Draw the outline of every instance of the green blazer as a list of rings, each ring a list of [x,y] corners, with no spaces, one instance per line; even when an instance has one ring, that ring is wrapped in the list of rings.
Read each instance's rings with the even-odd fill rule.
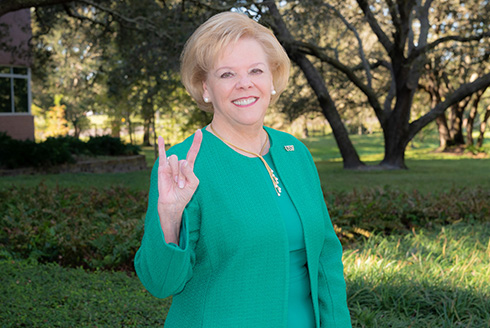
[[[289,283],[289,255],[287,233],[274,197],[278,197],[270,187],[271,180],[264,180],[261,171],[263,163],[237,153],[212,134],[203,129],[203,140],[195,164],[195,172],[200,181],[199,187],[184,211],[179,246],[165,243],[159,220],[157,209],[158,192],[157,183],[158,160],[154,165],[151,176],[151,184],[143,240],[135,258],[136,273],[147,290],[156,297],[163,298],[173,295],[172,304],[166,319],[165,327],[208,327],[213,328],[236,327],[286,327]],[[271,142],[270,154],[280,177],[281,186],[286,188],[300,216],[303,226],[312,299],[317,327],[352,327],[346,301],[346,287],[343,275],[342,252],[341,245],[335,234],[324,200],[316,167],[308,150],[302,143],[289,134],[266,128]],[[168,155],[177,154],[179,158],[185,158],[192,141],[192,137],[168,150]]]

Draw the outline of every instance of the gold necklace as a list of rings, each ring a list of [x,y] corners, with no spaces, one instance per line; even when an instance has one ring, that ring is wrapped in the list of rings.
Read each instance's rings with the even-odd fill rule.
[[[274,188],[278,196],[280,196],[282,191],[281,187],[279,186],[279,182],[277,177],[275,176],[273,171],[270,167],[266,161],[260,154],[249,151],[239,147],[223,139],[213,128],[211,124],[209,126],[211,130],[216,136],[217,137],[226,144],[227,144],[235,148],[244,152],[255,156],[261,159],[267,170],[274,186]],[[269,139],[269,137],[267,133],[266,134],[266,138],[265,142],[260,151],[261,154],[264,150],[266,146]]]

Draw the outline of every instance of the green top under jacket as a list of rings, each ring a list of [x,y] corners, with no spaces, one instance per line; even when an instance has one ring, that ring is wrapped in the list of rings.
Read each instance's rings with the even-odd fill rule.
[[[203,140],[195,164],[194,170],[201,183],[184,211],[179,247],[166,243],[160,226],[157,208],[158,193],[157,180],[158,160],[152,170],[150,191],[143,240],[135,258],[135,268],[138,276],[148,291],[156,297],[163,298],[173,295],[172,305],[166,318],[165,327],[208,327],[212,328],[241,327],[285,327],[287,319],[289,278],[289,251],[286,229],[278,206],[273,197],[278,197],[267,184],[272,182],[260,178],[263,163],[237,153],[209,132],[203,129]],[[303,226],[316,327],[352,327],[346,301],[346,287],[343,275],[342,250],[326,208],[316,167],[307,148],[293,136],[265,127],[270,139],[270,153],[275,166],[300,216]],[[184,159],[192,142],[191,137],[166,152]]]

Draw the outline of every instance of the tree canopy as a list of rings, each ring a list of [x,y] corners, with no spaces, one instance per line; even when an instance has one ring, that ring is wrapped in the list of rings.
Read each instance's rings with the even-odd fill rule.
[[[0,15],[16,9],[35,7],[35,17],[38,28],[35,38],[39,69],[40,84],[48,95],[63,93],[62,102],[66,107],[67,118],[75,126],[83,123],[83,113],[96,107],[111,115],[115,132],[123,119],[131,130],[131,119],[137,114],[143,118],[145,130],[145,142],[149,142],[155,123],[155,112],[174,114],[172,108],[179,107],[190,119],[186,127],[208,120],[209,116],[201,115],[180,84],[178,72],[179,54],[186,39],[195,28],[213,14],[225,10],[242,11],[271,29],[282,44],[294,64],[290,90],[285,93],[279,107],[291,119],[312,111],[320,111],[329,122],[343,158],[345,168],[360,168],[365,167],[349,137],[349,125],[362,126],[364,117],[374,117],[384,134],[385,155],[379,166],[392,169],[406,168],[404,155],[406,147],[416,134],[432,122],[436,122],[440,133],[441,146],[456,144],[473,145],[472,127],[479,122],[482,140],[490,109],[488,97],[485,93],[490,83],[490,5],[488,1],[475,0],[465,1],[402,0],[292,1],[167,1],[145,0],[136,2],[127,0],[117,1],[6,0],[1,3]],[[39,96],[40,102],[53,101]],[[56,68],[44,63],[57,62]],[[466,126],[466,140],[462,135]]]

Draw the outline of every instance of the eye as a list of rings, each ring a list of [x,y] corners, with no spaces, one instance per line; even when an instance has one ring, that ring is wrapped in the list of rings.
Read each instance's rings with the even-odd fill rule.
[[[221,73],[220,78],[230,78],[234,76],[235,75],[231,72],[226,72],[222,74]]]
[[[263,70],[259,68],[255,68],[251,70],[250,73],[254,75],[258,75],[264,72],[263,71]]]

